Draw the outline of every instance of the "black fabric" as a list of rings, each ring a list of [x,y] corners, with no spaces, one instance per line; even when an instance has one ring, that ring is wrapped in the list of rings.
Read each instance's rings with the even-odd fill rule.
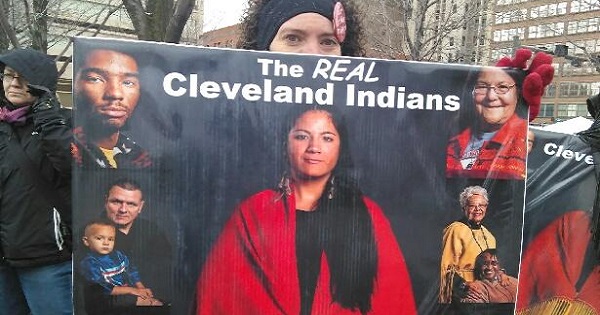
[[[32,49],[14,49],[1,56],[0,57],[0,62],[2,65],[2,70],[6,65],[15,70],[18,74],[23,76],[30,84],[45,87],[52,91],[56,91],[56,89],[58,78],[58,71],[54,60],[45,54]]]
[[[296,246],[298,273],[300,287],[301,315],[307,315],[311,314],[312,305],[319,275],[321,258],[323,251],[322,239],[323,229],[322,225],[323,221],[322,211],[296,211]]]
[[[336,1],[330,0],[272,0],[265,5],[260,13],[258,23],[257,46],[259,50],[267,51],[274,37],[283,23],[297,15],[304,13],[317,13],[331,20],[333,17],[333,9]]]
[[[588,144],[592,149],[594,161],[598,161],[600,157],[600,94],[587,99],[587,104],[588,110],[595,120],[590,128],[578,134],[582,140]],[[593,210],[593,214],[592,218],[591,227],[593,235],[592,238],[593,247],[597,258],[600,258],[600,175],[600,164],[596,163],[595,165],[595,169],[597,181],[596,194]]]
[[[164,232],[155,224],[138,216],[134,222],[127,235],[117,229],[115,243],[115,250],[119,250],[126,254],[133,265],[137,266],[141,279],[145,286],[152,289],[155,297],[161,300],[172,300],[173,280],[172,260],[173,262],[172,248]],[[106,216],[103,212],[102,216]]]
[[[599,118],[597,117],[600,113],[600,94],[591,97],[586,100],[587,106],[589,113],[595,118]]]
[[[68,229],[71,225],[71,162],[69,146],[72,138],[71,129],[68,123],[69,119],[63,115],[70,115],[70,112],[61,112],[55,107],[29,114],[24,126],[14,126],[0,121],[0,181],[4,184],[0,188],[0,253],[7,264],[14,267],[34,267],[62,262],[71,259],[70,237]],[[53,209],[58,211],[64,230],[55,225],[55,215]],[[64,242],[62,248],[58,246],[60,237]],[[30,159],[29,163],[22,163],[25,158]],[[21,150],[23,154],[16,154],[16,150]],[[45,183],[40,182],[42,177]]]
[[[104,288],[98,284],[92,283],[85,285],[84,290],[85,302],[85,310],[88,315],[123,315],[128,314],[127,310],[131,308],[135,308],[137,299],[136,295],[108,295],[104,293]]]

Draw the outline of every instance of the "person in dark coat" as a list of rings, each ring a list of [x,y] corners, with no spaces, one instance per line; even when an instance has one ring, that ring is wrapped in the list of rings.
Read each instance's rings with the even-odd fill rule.
[[[54,60],[42,53],[31,49],[14,49],[0,56],[2,87],[0,97],[0,258],[0,314],[72,314],[71,263],[71,163],[69,146],[72,138],[69,116],[62,111],[55,95],[58,73]]]

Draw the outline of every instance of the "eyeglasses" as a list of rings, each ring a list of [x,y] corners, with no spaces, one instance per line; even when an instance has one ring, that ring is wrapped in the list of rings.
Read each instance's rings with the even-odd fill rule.
[[[487,209],[488,205],[489,204],[481,204],[473,205],[469,204],[468,206],[467,204],[467,208],[470,210],[481,209],[485,209],[483,210]]]
[[[473,92],[476,95],[483,95],[487,94],[489,90],[493,90],[497,95],[503,95],[507,93],[513,88],[517,85],[516,84],[508,85],[503,84],[496,86],[480,84],[474,87]]]
[[[25,78],[15,73],[1,73],[0,76],[1,80],[5,82],[11,82],[15,79],[17,79],[18,82],[23,83],[25,82]]]

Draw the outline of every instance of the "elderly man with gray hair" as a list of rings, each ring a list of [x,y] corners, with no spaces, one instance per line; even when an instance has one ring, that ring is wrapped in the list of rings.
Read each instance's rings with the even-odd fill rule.
[[[459,200],[464,216],[461,220],[453,222],[444,229],[443,235],[439,302],[444,303],[450,303],[454,299],[459,299],[464,294],[469,282],[475,281],[474,270],[476,257],[482,252],[491,248],[496,248],[496,240],[492,233],[486,228],[482,224],[486,214],[489,201],[487,190],[480,186],[468,186],[460,193]]]

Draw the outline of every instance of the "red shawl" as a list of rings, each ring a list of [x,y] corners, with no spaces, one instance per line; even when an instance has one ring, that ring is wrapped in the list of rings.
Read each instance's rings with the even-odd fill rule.
[[[521,311],[537,303],[556,298],[584,302],[600,313],[600,267],[597,263],[592,271],[584,282],[579,292],[577,292],[575,286],[581,276],[586,251],[591,238],[589,214],[584,211],[576,210],[567,213],[555,220],[540,232],[537,235],[524,252],[521,264],[517,303],[517,311]]]
[[[471,128],[467,129],[450,140],[447,147],[447,177],[454,177],[485,178],[512,179],[524,180],[526,169],[525,164],[527,152],[527,121],[514,114],[490,140],[485,142],[482,147],[477,159],[470,170],[463,169],[461,163],[461,159],[468,144],[471,138]]]
[[[300,296],[296,257],[295,232],[296,227],[295,202],[293,195],[288,198],[288,208],[293,210],[286,213],[283,201],[277,192],[270,190],[265,190],[243,201],[229,220],[207,259],[198,282],[197,299],[198,305],[197,314],[262,314],[300,314]],[[378,205],[368,198],[363,198],[372,218],[378,254],[378,268],[372,301],[372,311],[368,314],[416,314],[416,310],[410,280],[403,257],[390,226]],[[330,273],[325,256],[323,254],[321,268],[312,309],[312,314],[360,314],[344,308],[332,301],[329,288]]]

